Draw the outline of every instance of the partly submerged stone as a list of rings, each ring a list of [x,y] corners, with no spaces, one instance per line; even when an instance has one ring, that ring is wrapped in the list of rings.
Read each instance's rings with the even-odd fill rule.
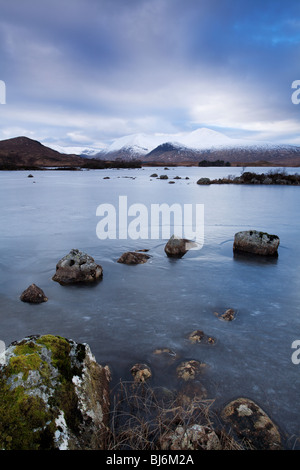
[[[80,344],[59,336],[44,335],[42,336],[31,336],[10,345],[5,352],[5,358],[0,369],[0,448],[7,450],[81,450],[104,449],[109,415],[109,390],[110,372],[108,366],[104,367],[97,363],[87,344]]]
[[[63,285],[75,283],[90,282],[94,282],[103,278],[103,270],[101,266],[97,264],[93,258],[87,254],[82,252],[77,249],[72,249],[69,254],[65,256],[57,263],[56,268],[56,272],[52,278],[54,281],[58,282]]]
[[[233,321],[236,317],[236,313],[234,309],[230,308],[225,311],[226,312],[219,314],[221,313],[215,312],[215,314],[220,320],[227,321]]]
[[[116,262],[131,265],[143,264],[147,262],[150,257],[150,256],[142,252],[126,252],[121,255],[121,257]]]
[[[206,177],[204,177],[200,178],[197,182],[197,184],[202,185],[209,185],[211,184],[211,180],[210,179]]]
[[[247,231],[242,231],[235,234],[233,246],[233,250],[239,252],[243,252],[267,256],[278,256],[278,249],[280,242],[280,238],[276,235],[271,235],[265,232],[253,230]]]
[[[178,237],[174,235],[173,234],[166,244],[164,250],[168,257],[171,257],[180,258],[190,249],[195,246],[195,243],[189,240]]]
[[[233,429],[239,438],[256,450],[280,450],[282,447],[280,434],[277,427],[263,410],[253,401],[247,398],[239,398],[229,403],[222,411],[222,417],[226,422],[230,423]]]
[[[201,330],[195,330],[189,335],[189,339],[191,343],[200,343],[204,344],[213,345],[216,343],[216,339],[213,337],[206,334]]]
[[[45,295],[42,289],[35,285],[36,284],[32,284],[25,290],[24,290],[20,297],[21,301],[29,303],[40,304],[38,303],[46,302],[48,299]]]

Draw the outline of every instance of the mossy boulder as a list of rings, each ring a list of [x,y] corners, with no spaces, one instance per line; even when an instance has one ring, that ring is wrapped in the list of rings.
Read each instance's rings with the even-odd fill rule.
[[[109,391],[110,371],[96,362],[87,344],[80,344],[59,336],[46,335],[27,337],[20,341],[12,343],[5,351],[5,358],[0,367],[0,448],[7,450],[42,450],[63,449],[74,450],[103,449],[107,431],[109,408]]]

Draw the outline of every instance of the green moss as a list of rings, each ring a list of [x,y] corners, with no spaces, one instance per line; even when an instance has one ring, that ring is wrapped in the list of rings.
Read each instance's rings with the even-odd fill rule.
[[[72,378],[71,362],[69,354],[71,349],[70,343],[66,339],[59,336],[45,335],[40,337],[37,341],[38,344],[43,345],[52,352],[52,362],[53,366],[57,368],[60,373],[65,379],[69,380],[73,379]]]
[[[70,355],[71,346],[68,340],[59,336],[47,335],[43,335],[37,341],[37,343],[46,346],[52,353],[52,363],[58,370],[61,375],[60,378],[60,384],[57,388],[55,395],[52,399],[51,403],[58,406],[64,411],[66,423],[73,431],[77,430],[79,425],[82,421],[82,417],[78,409],[78,400],[72,380],[74,375],[81,375],[81,369],[72,367]],[[83,354],[79,349],[78,353],[82,358]]]
[[[0,373],[0,449],[16,449],[25,450],[50,449],[54,447],[53,437],[56,428],[55,419],[58,415],[59,410],[63,410],[67,426],[76,433],[82,420],[82,416],[78,408],[78,400],[72,380],[73,376],[82,374],[82,367],[74,367],[70,358],[71,343],[66,339],[59,336],[45,335],[40,337],[27,339],[15,344],[14,354]],[[14,381],[17,375],[22,371],[24,381],[28,378],[29,372],[33,370],[38,372],[40,376],[40,383],[46,387],[51,385],[51,366],[41,354],[45,347],[51,352],[51,363],[58,372],[55,389],[49,388],[50,396],[47,404],[38,396],[32,394],[32,390],[27,389],[30,385],[28,382],[22,386],[18,385],[18,380]],[[85,354],[85,347],[78,345],[75,353],[78,361],[82,364]],[[9,385],[8,379],[14,383],[14,389]]]
[[[12,391],[1,375],[0,380],[0,448],[7,450],[40,450],[53,448],[54,418],[53,412],[47,409],[45,404],[40,397],[28,396],[23,387],[16,387]]]
[[[33,370],[39,370],[44,363],[41,359],[39,355],[39,350],[42,349],[31,341],[27,343],[23,342],[15,346],[14,355],[10,360],[9,365],[7,369],[7,374],[12,375],[16,375],[23,372],[23,379],[26,380],[30,371]]]
[[[21,355],[14,357],[11,358],[9,366],[9,373],[13,375],[15,374],[19,374],[21,371],[23,374],[23,378],[25,381],[28,377],[29,371],[33,370],[37,370],[41,367],[42,361],[38,354],[30,354],[28,355]]]

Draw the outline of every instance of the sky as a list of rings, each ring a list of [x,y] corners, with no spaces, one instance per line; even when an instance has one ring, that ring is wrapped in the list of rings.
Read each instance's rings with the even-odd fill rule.
[[[189,132],[202,127],[219,131],[231,137],[300,145],[300,106],[292,102],[292,83],[300,78],[300,0],[9,0],[0,0],[0,80],[5,86],[5,103],[0,105],[0,140],[21,136],[26,136],[54,146],[102,148],[117,138],[136,133],[168,133]]]

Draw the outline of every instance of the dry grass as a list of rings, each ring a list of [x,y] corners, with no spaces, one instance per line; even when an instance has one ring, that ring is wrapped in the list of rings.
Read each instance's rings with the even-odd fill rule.
[[[179,426],[185,429],[195,424],[199,424],[207,427],[216,433],[220,441],[222,450],[241,450],[250,448],[249,443],[237,442],[231,434],[227,432],[211,409],[214,400],[201,399],[195,396],[184,400],[164,389],[152,389],[146,384],[137,384],[133,382],[120,382],[113,391],[110,421],[110,435],[106,446],[106,450],[161,450],[161,441]]]

